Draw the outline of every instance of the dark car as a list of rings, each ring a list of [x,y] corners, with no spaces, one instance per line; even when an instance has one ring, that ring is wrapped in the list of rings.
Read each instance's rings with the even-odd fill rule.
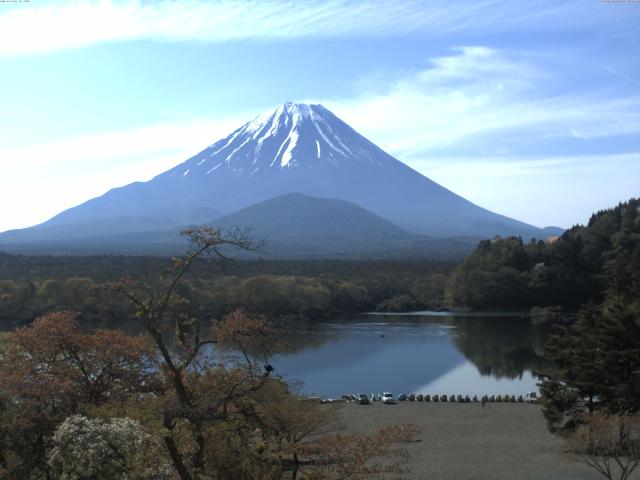
[[[370,400],[368,395],[363,393],[359,393],[361,394],[358,394],[358,403],[362,405],[367,405],[371,404]]]

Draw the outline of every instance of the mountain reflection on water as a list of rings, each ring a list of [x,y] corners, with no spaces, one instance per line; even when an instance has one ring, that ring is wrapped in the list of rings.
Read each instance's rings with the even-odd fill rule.
[[[275,358],[274,363],[279,373],[289,380],[299,380],[304,382],[302,389],[305,393],[336,397],[345,393],[391,391],[395,393],[416,392],[437,394],[523,394],[536,388],[536,380],[531,372],[545,365],[545,359],[542,355],[545,332],[530,326],[529,320],[520,316],[460,315],[425,312],[419,315],[370,315],[330,322],[303,324],[284,338],[293,351]]]

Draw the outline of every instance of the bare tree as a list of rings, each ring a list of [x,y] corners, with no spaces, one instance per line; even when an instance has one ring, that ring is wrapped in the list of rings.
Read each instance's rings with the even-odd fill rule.
[[[602,413],[595,413],[591,415],[585,415],[580,426],[567,437],[570,450],[579,460],[595,470],[609,480],[625,480],[629,479],[640,463],[640,418],[635,415],[609,415]]]
[[[240,373],[236,370],[230,371],[221,363],[217,372],[223,380],[215,383],[217,391],[213,396],[208,392],[206,401],[202,401],[203,389],[200,380],[206,375],[209,364],[203,357],[203,350],[217,341],[213,338],[201,338],[201,321],[190,314],[184,300],[176,293],[179,284],[198,262],[210,260],[221,266],[230,260],[229,251],[235,250],[255,252],[261,247],[251,242],[246,232],[236,231],[225,234],[213,227],[205,226],[183,231],[182,235],[190,239],[190,248],[184,256],[173,258],[173,266],[168,278],[160,286],[131,279],[113,284],[112,290],[125,296],[136,309],[136,316],[142,321],[145,331],[153,340],[160,354],[162,369],[167,387],[174,393],[176,401],[174,406],[165,408],[163,414],[164,442],[174,466],[182,480],[196,480],[205,476],[205,430],[207,422],[225,418],[228,403],[249,391],[255,391],[264,385],[267,375],[258,375],[248,356],[244,371]],[[236,315],[226,320],[227,330],[243,331],[246,338],[265,333],[262,321],[250,322],[242,315]],[[186,423],[196,446],[188,452],[188,459],[181,450],[175,434],[176,428]],[[166,332],[175,325],[176,348],[171,349]],[[255,327],[255,332],[247,331]]]

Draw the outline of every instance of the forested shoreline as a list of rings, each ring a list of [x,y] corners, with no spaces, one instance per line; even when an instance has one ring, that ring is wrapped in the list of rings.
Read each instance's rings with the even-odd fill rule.
[[[423,308],[442,308],[446,278],[456,263],[445,261],[375,261],[315,260],[311,261],[236,261],[223,268],[216,265],[194,265],[193,274],[182,283],[179,294],[202,316],[221,317],[237,308],[260,313],[272,317],[294,316],[312,319],[382,309],[407,309],[405,304],[395,305],[406,297],[412,306]],[[160,257],[31,257],[0,254],[0,320],[24,323],[50,311],[72,310],[80,313],[80,320],[112,320],[132,317],[133,313],[129,304],[109,291],[109,285],[126,277],[161,283],[167,279],[169,259]]]
[[[631,278],[640,268],[640,255],[636,220],[640,203],[637,199],[594,214],[586,226],[575,226],[556,239],[523,241],[520,237],[498,238],[481,241],[475,250],[460,263],[450,260],[269,260],[237,261],[222,268],[211,264],[194,265],[193,272],[183,283],[179,293],[201,316],[220,317],[240,307],[272,317],[302,317],[311,319],[376,310],[383,311],[405,311],[423,309],[466,308],[474,310],[510,310],[527,311],[536,307],[554,307],[556,311],[577,312],[585,302],[602,302],[609,277],[615,272],[618,278]],[[0,253],[0,319],[20,323],[28,322],[47,312],[69,310],[78,312],[81,320],[111,320],[133,316],[130,305],[109,293],[109,284],[129,278],[162,283],[168,276],[168,258],[113,256],[45,257],[23,256]]]
[[[448,281],[446,302],[451,305],[464,305],[473,309],[512,308],[528,309],[532,307],[559,306],[575,312],[586,302],[602,302],[611,281],[622,282],[631,285],[638,281],[640,269],[640,200],[632,199],[613,208],[594,213],[586,226],[576,226],[568,230],[561,236],[546,242],[533,240],[527,243],[516,237],[481,241],[476,249],[455,270]]]

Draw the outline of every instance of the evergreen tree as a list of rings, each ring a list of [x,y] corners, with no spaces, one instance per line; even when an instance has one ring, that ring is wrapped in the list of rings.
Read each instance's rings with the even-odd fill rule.
[[[545,375],[541,384],[543,399],[543,411],[551,432],[567,432],[575,429],[585,412],[591,414],[597,409],[606,414],[625,416],[640,413],[640,290],[637,282],[631,280],[634,274],[616,261],[608,271],[609,283],[606,299],[601,305],[588,305],[581,311],[577,321],[573,325],[557,327],[545,346],[546,355],[554,362],[554,369]]]

